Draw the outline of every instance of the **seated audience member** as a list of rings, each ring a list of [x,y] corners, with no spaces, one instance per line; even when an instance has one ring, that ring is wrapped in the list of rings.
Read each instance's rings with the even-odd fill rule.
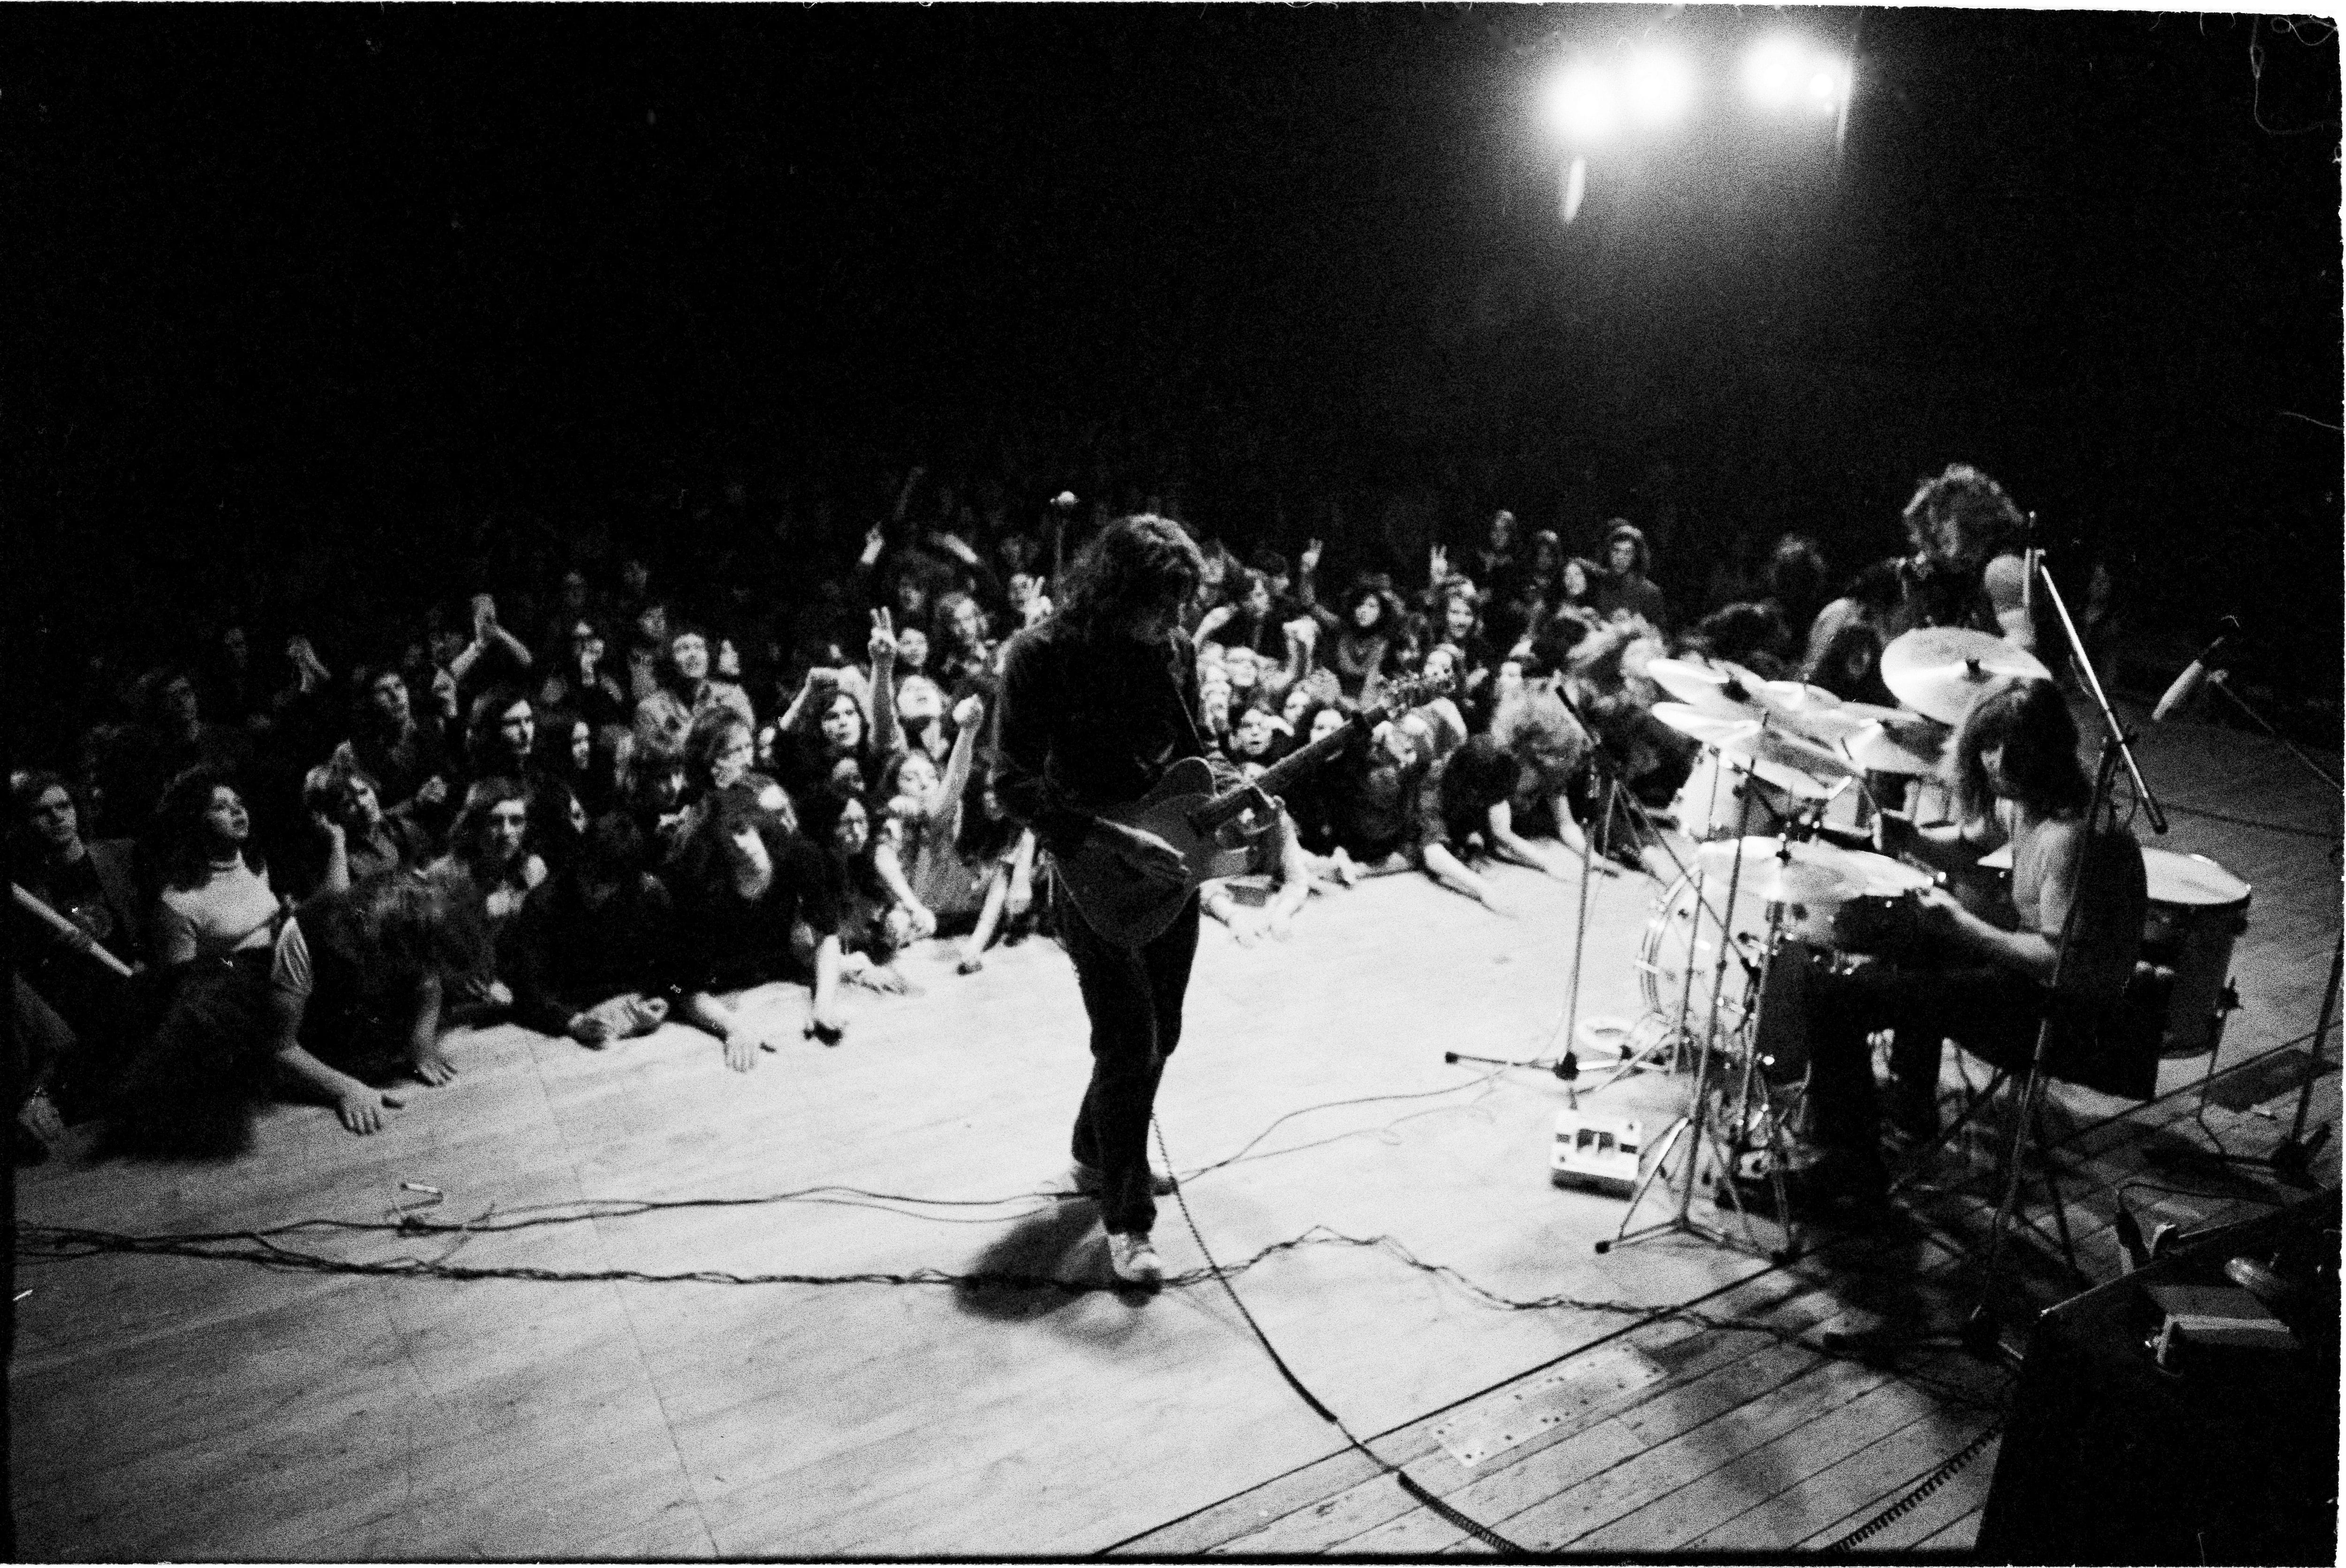
[[[1635,673],[1632,658],[1650,658],[1654,645],[1648,630],[1637,622],[1620,622],[1587,638],[1571,652],[1565,682],[1575,706],[1592,731],[1592,739],[1619,759],[1624,779],[1641,803],[1656,807],[1667,804],[1686,779],[1699,749],[1698,744],[1654,718],[1650,679]]]
[[[938,643],[932,655],[939,682],[955,687],[965,681],[985,678],[993,673],[996,645],[989,636],[984,611],[970,594],[957,590],[944,594],[937,601],[933,621]]]
[[[359,704],[345,748],[355,768],[377,780],[380,801],[386,815],[413,821],[434,836],[444,822],[451,784],[459,772],[449,757],[444,726],[439,713],[414,713],[406,679],[396,668],[382,667],[360,670],[353,683]]]
[[[1760,602],[1773,610],[1799,643],[1803,643],[1815,618],[1830,597],[1827,563],[1816,541],[1802,534],[1790,533],[1779,535],[1763,572],[1766,594]],[[1785,657],[1797,663],[1800,652],[1797,649]]]
[[[1284,656],[1286,640],[1270,583],[1260,571],[1242,567],[1236,575],[1237,592],[1232,601],[1209,609],[1199,622],[1198,637],[1200,642],[1212,641],[1229,647],[1243,647],[1262,657],[1277,659]]]
[[[403,1074],[433,1087],[449,1083],[458,1071],[441,1047],[444,997],[484,965],[482,936],[455,884],[401,870],[382,873],[307,900],[285,923],[276,941],[269,976],[272,1022],[269,1065],[280,1087],[332,1103],[344,1127],[360,1135],[380,1130],[385,1108],[398,1108],[404,1099],[379,1085]]]
[[[13,1119],[9,1131],[12,1165],[22,1166],[41,1164],[66,1136],[66,1118],[51,1091],[55,1083],[78,1067],[79,1044],[76,1032],[21,975],[10,970]]]
[[[1892,636],[1891,626],[1900,606],[1901,584],[1895,563],[1884,561],[1869,565],[1853,578],[1842,594],[1820,610],[1809,628],[1801,678],[1832,691],[1844,699],[1898,706],[1878,675],[1879,654]]]
[[[1494,671],[1499,652],[1485,630],[1479,598],[1471,586],[1455,584],[1444,589],[1437,606],[1438,623],[1433,629],[1436,642],[1453,648],[1455,682],[1453,696],[1464,708],[1471,711],[1485,705],[1488,683]]]
[[[1227,743],[1228,757],[1250,780],[1256,778],[1285,755],[1292,744],[1292,728],[1285,719],[1259,706],[1249,706],[1239,715]]]
[[[646,870],[648,852],[642,831],[627,814],[613,812],[590,822],[571,866],[549,875],[525,899],[512,942],[511,981],[517,1021],[546,1034],[567,1036],[591,1048],[651,1031],[666,1019],[677,958],[671,902],[665,886]]]
[[[1512,585],[1518,568],[1517,542],[1518,525],[1515,514],[1506,509],[1494,513],[1484,543],[1474,550],[1470,559],[1474,577],[1496,596],[1504,596]]]
[[[748,697],[739,685],[709,677],[710,657],[706,635],[697,627],[678,627],[671,636],[658,688],[637,704],[634,732],[638,753],[653,757],[681,752],[687,733],[699,715],[721,706],[754,730],[755,718]]]
[[[1340,825],[1347,812],[1347,779],[1353,761],[1349,743],[1342,751],[1303,771],[1287,786],[1280,798],[1298,839],[1309,855],[1326,856],[1340,850]],[[1320,741],[1341,729],[1352,711],[1338,702],[1321,701],[1307,691],[1301,706],[1290,720],[1296,730],[1299,748]],[[1343,851],[1349,864],[1350,851]]]
[[[862,703],[846,683],[846,671],[820,667],[810,670],[799,693],[780,720],[773,758],[783,784],[796,800],[810,801],[825,791],[866,795],[876,786],[882,763],[905,746],[893,697],[896,637],[885,611],[874,613],[869,648],[873,672],[870,686],[872,709],[868,718]]]
[[[200,765],[178,775],[167,789],[156,813],[159,857],[164,881],[155,911],[150,949],[157,963],[168,969],[268,949],[274,937],[280,906],[266,869],[249,851],[252,825],[239,791],[219,772]]]
[[[897,952],[913,938],[910,916],[879,876],[872,860],[876,842],[867,808],[860,798],[824,796],[806,822],[807,835],[821,853],[838,912],[843,981],[889,993],[911,994],[914,988],[893,965]]]
[[[531,804],[524,788],[513,779],[484,779],[472,786],[451,832],[448,853],[426,869],[434,879],[450,882],[480,922],[494,955],[504,958],[505,936],[531,891],[549,875],[546,861],[529,849]],[[502,1006],[510,998],[503,983],[484,983],[462,997],[468,1007],[490,1002]]]
[[[182,772],[167,789],[156,812],[155,857],[164,874],[150,949],[157,964],[156,1027],[135,1049],[115,1086],[111,1135],[126,1148],[143,1153],[218,1155],[240,1150],[248,1140],[258,1044],[269,1039],[268,971],[282,911],[265,870],[250,861],[250,822],[238,791],[214,770],[199,767]]]
[[[668,612],[665,602],[651,597],[636,609],[626,628],[627,642],[622,657],[625,670],[622,678],[631,708],[654,696],[661,687],[663,669],[671,662],[672,653]]]
[[[1402,605],[1390,590],[1364,579],[1346,596],[1344,619],[1329,651],[1329,666],[1334,672],[1343,695],[1355,702],[1372,703],[1383,680],[1402,668],[1405,646]]]
[[[892,758],[882,775],[879,798],[887,802],[874,852],[875,870],[911,919],[913,937],[921,940],[974,918],[983,905],[992,864],[971,865],[960,853],[964,798],[974,765],[984,703],[970,697],[955,708],[956,737],[946,768],[941,776],[923,752],[907,751]]]
[[[473,706],[467,744],[467,777],[472,780],[500,779],[518,785],[529,808],[534,833],[530,848],[547,860],[558,860],[566,840],[566,815],[560,808],[566,790],[561,779],[542,758],[535,705],[518,687],[502,687],[484,694]]]
[[[462,696],[507,686],[517,686],[527,678],[535,665],[535,656],[520,639],[501,625],[494,598],[486,594],[475,594],[470,601],[471,638],[446,665]]]
[[[583,618],[570,622],[559,654],[545,661],[543,677],[536,692],[536,700],[546,708],[568,710],[598,731],[632,728],[636,705],[608,665],[607,639],[592,621]]]
[[[1344,756],[1331,761],[1335,828],[1334,841],[1366,875],[1392,874],[1412,868],[1410,852],[1418,812],[1418,792],[1432,759],[1420,748],[1412,727],[1388,721],[1348,746]]]
[[[898,683],[896,708],[908,748],[924,754],[942,769],[954,744],[954,733],[946,720],[949,705],[944,693],[935,681],[923,675],[905,675]]]
[[[304,779],[302,806],[305,819],[313,827],[321,863],[313,864],[303,880],[309,891],[344,889],[363,878],[391,871],[419,866],[430,857],[429,840],[422,830],[409,820],[390,817],[383,812],[375,781],[358,766],[339,756],[310,770]]]
[[[134,985],[88,954],[87,947],[96,943],[127,964],[140,965],[147,952],[135,847],[129,840],[83,840],[80,811],[69,785],[56,773],[39,771],[16,776],[11,788],[17,818],[10,853],[14,881],[76,928],[78,939],[61,938],[52,928],[20,912],[11,918],[17,984],[28,985],[76,1044],[69,1064],[41,1080],[71,1118],[96,1110],[106,1080],[137,1044],[140,996]]]
[[[620,774],[621,808],[637,824],[645,840],[652,865],[663,863],[680,849],[693,822],[687,803],[687,767],[683,757],[646,759],[639,762],[630,756],[623,760]],[[623,743],[632,750],[632,738]]]
[[[627,731],[597,727],[585,718],[556,711],[548,716],[549,726],[557,738],[566,738],[566,743],[553,751],[548,770],[576,795],[590,819],[614,808],[619,799],[617,776],[618,743],[633,741]]]
[[[1643,531],[1621,519],[1611,524],[1606,535],[1605,574],[1594,588],[1594,606],[1603,618],[1611,619],[1623,615],[1639,618],[1657,627],[1668,626],[1668,611],[1662,590],[1650,579],[1651,555]]]
[[[760,1029],[745,1020],[719,995],[801,975],[793,953],[793,926],[802,920],[813,932],[812,998],[806,1033],[835,1044],[845,1028],[836,998],[841,969],[838,914],[821,857],[805,839],[786,828],[779,817],[737,793],[725,793],[705,826],[690,837],[667,877],[678,911],[679,987],[686,993],[680,1019],[719,1038],[728,1067],[743,1072],[754,1067],[760,1048],[775,1049]]]

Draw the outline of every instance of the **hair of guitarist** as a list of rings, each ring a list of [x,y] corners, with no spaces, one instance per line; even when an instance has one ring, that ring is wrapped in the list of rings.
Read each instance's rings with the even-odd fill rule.
[[[1066,573],[1054,617],[1086,642],[1110,636],[1136,612],[1162,605],[1188,602],[1204,576],[1204,559],[1197,545],[1178,523],[1148,513],[1113,520],[1084,547]]]

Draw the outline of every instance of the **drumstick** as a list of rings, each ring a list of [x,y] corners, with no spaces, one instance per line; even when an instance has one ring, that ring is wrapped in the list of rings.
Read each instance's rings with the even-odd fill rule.
[[[18,906],[53,928],[61,938],[88,952],[99,962],[124,978],[133,978],[135,971],[97,942],[87,932],[18,884],[12,882],[12,892]]]

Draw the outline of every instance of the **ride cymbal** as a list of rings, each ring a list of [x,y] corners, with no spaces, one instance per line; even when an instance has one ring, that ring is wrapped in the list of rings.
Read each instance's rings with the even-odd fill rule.
[[[1899,636],[1885,647],[1879,665],[1882,680],[1902,704],[1927,718],[1950,726],[1959,725],[1980,691],[1993,681],[2006,677],[2050,679],[2046,667],[2028,653],[1994,636],[1960,627],[1920,627]]]

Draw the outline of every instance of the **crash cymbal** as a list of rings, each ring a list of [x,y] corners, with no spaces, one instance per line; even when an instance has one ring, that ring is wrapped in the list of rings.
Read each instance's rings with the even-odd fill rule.
[[[1723,887],[1728,877],[1737,876],[1739,894],[1771,902],[1807,902],[1847,898],[1863,890],[1865,878],[1847,852],[1821,840],[1786,843],[1773,837],[1756,836],[1700,844],[1697,852],[1716,886]]]
[[[1810,799],[1829,799],[1834,788],[1821,780],[1851,777],[1857,771],[1844,757],[1824,745],[1778,728],[1773,720],[1724,718],[1702,711],[1691,704],[1663,702],[1655,704],[1651,713],[1666,725],[1719,751],[1730,763],[1784,790]]]
[[[1647,675],[1671,697],[1714,718],[1756,719],[1764,712],[1753,697],[1762,683],[1752,671],[1729,662],[1681,658],[1654,658],[1647,665]]]
[[[1982,687],[2004,677],[2050,679],[2046,667],[2029,654],[1994,636],[1960,627],[1921,627],[1894,637],[1882,653],[1879,669],[1883,682],[1905,707],[1945,725],[1959,725]]]
[[[1947,731],[1940,726],[1893,728],[1874,723],[1842,740],[1841,748],[1854,765],[1864,771],[1917,777],[1936,773],[1944,752]]]
[[[1732,715],[1719,715],[1692,703],[1668,701],[1655,703],[1650,710],[1654,717],[1664,724],[1707,745],[1717,745],[1723,739],[1744,734],[1759,728],[1758,718],[1739,713]]]
[[[1864,728],[1870,721],[1825,688],[1793,681],[1768,681],[1754,694],[1757,703],[1785,728],[1828,746]]]

